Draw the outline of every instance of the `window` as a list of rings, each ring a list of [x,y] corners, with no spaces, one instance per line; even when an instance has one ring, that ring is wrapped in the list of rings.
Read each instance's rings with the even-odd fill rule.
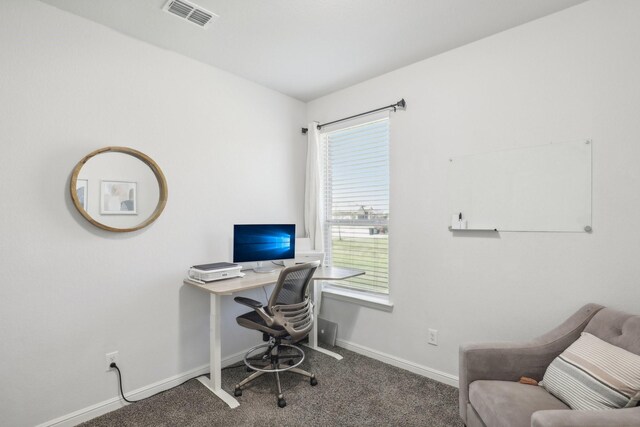
[[[388,294],[388,258],[389,178],[389,124],[387,118],[360,125],[328,132],[322,135],[324,210],[324,228],[326,259],[327,265],[365,269],[365,275],[346,280],[334,282],[335,285],[381,294]]]

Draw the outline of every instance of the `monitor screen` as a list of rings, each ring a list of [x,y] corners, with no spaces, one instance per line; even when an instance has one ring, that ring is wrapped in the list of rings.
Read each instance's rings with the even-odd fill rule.
[[[233,262],[248,262],[278,260],[291,259],[295,258],[295,224],[255,224],[251,225],[234,225]]]

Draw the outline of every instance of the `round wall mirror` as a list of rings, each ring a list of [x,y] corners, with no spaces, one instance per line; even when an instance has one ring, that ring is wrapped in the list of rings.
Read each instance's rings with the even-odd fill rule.
[[[88,154],[76,165],[71,176],[70,191],[73,203],[82,216],[95,226],[109,231],[120,232],[131,232],[145,227],[157,219],[166,205],[168,193],[166,180],[160,168],[150,157],[136,150],[125,147],[105,147]]]

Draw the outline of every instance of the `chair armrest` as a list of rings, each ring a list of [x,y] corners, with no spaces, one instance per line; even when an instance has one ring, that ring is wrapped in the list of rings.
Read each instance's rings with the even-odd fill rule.
[[[249,298],[243,297],[235,297],[234,300],[236,302],[247,306],[254,309],[258,309],[264,306],[261,302]]]
[[[260,317],[264,320],[266,325],[270,327],[274,325],[274,318],[265,311],[261,302],[249,298],[243,297],[235,297],[234,301],[240,304],[245,305],[255,310]]]
[[[523,343],[498,343],[461,345],[459,357],[459,408],[462,419],[466,423],[466,412],[468,400],[469,386],[475,380],[492,380],[517,381],[523,376],[541,380],[549,363],[576,340],[594,315],[604,307],[594,304],[589,304],[584,306],[559,326],[539,337]]]
[[[531,422],[531,427],[599,427],[603,426],[612,427],[636,427],[640,426],[640,407],[633,408],[600,410],[545,410],[536,412],[532,415]]]

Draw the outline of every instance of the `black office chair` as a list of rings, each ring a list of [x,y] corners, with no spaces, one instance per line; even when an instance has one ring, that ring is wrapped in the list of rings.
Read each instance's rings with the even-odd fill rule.
[[[308,288],[319,262],[317,261],[285,268],[281,272],[266,307],[259,302],[248,298],[236,297],[234,301],[255,309],[236,318],[238,325],[262,332],[264,338],[268,343],[257,346],[248,351],[245,356],[244,361],[249,370],[256,371],[247,378],[235,386],[234,396],[241,396],[243,386],[266,373],[275,373],[278,395],[278,406],[282,408],[286,406],[281,387],[279,373],[284,371],[288,371],[308,377],[313,387],[318,383],[315,375],[296,367],[304,360],[305,355],[302,349],[294,344],[306,337],[313,326],[313,305],[307,293]],[[256,351],[263,348],[267,349],[260,352],[258,357],[251,357]]]

